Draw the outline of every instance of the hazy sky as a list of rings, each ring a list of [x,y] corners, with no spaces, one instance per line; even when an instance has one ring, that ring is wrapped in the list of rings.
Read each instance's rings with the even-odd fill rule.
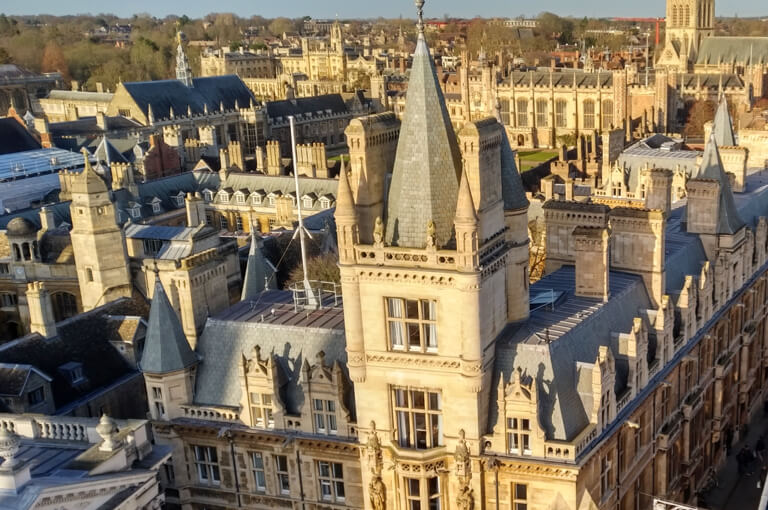
[[[256,14],[268,17],[284,16],[295,17],[306,15],[318,18],[331,17],[338,13],[340,17],[358,18],[379,16],[394,17],[400,16],[413,17],[415,11],[412,0],[220,0],[212,2],[207,0],[136,0],[122,3],[110,0],[1,0],[0,11],[9,14],[48,14],[113,13],[124,17],[143,12],[162,17],[168,14],[186,15],[196,17],[212,12],[231,12],[244,17]],[[425,9],[427,17],[441,17],[446,13],[457,17],[534,15],[542,11],[551,11],[561,15],[655,17],[664,15],[664,0],[633,1],[629,0],[542,0],[535,2],[524,2],[520,0],[482,0],[471,2],[464,0],[428,0]],[[764,0],[718,0],[716,4],[717,15],[768,16],[768,3]]]

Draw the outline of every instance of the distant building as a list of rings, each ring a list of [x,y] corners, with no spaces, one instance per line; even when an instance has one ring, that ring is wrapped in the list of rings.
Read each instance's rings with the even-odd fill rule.
[[[0,69],[0,116],[5,116],[12,106],[21,114],[32,108],[33,103],[36,98],[45,97],[53,89],[57,87],[61,80],[61,75],[58,73],[36,74],[13,64],[1,64]]]

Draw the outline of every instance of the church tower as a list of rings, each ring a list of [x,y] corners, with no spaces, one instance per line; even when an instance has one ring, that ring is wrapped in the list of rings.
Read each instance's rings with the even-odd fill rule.
[[[714,27],[715,9],[714,0],[667,0],[666,11],[666,37],[665,46],[657,67],[665,67],[674,69],[680,72],[685,72],[691,68],[696,59],[702,40],[714,34]]]
[[[367,446],[361,452],[366,509],[396,507],[395,501],[418,502],[421,508],[444,508],[461,501],[459,508],[479,507],[483,490],[480,455],[484,436],[488,431],[488,410],[496,340],[508,323],[526,318],[528,310],[527,286],[520,280],[527,272],[518,265],[519,252],[527,254],[527,205],[518,173],[505,177],[504,172],[514,168],[503,160],[511,153],[501,125],[492,117],[465,124],[458,136],[453,129],[424,34],[421,0],[417,0],[419,33],[389,189],[377,216],[372,222],[368,182],[387,182],[371,173],[387,171],[388,164],[368,165],[365,180],[355,173],[340,176],[336,215],[349,373],[354,385],[360,441]],[[508,190],[510,181],[517,190]]]
[[[82,172],[73,178],[71,186],[71,206],[72,229],[70,233],[83,306],[86,311],[118,298],[131,296],[131,282],[123,233],[116,221],[116,212],[110,198],[110,194],[104,181],[96,172],[90,162],[88,154],[84,149],[85,166]]]

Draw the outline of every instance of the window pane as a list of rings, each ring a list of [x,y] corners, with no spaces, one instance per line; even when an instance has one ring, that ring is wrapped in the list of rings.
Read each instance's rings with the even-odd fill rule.
[[[425,320],[436,320],[436,302],[429,300],[422,300],[422,318]]]
[[[418,300],[406,300],[406,317],[410,319],[419,319],[418,312]]]
[[[438,393],[430,392],[429,395],[429,409],[432,410],[440,410],[441,408],[441,403],[440,394]]]
[[[333,473],[334,477],[338,479],[342,479],[343,477],[343,468],[342,464],[338,463],[333,463]]]
[[[252,455],[252,459],[253,467],[257,469],[262,469],[264,468],[262,455],[259,453],[255,453],[253,454]]]
[[[337,499],[344,499],[345,497],[344,483],[339,481],[338,481],[336,482],[335,483],[335,487],[336,495]]]
[[[439,494],[439,478],[437,477],[433,477],[428,479],[428,487],[429,493],[428,491],[429,496],[433,496]]]
[[[215,448],[214,448],[208,447],[210,448],[206,448],[209,458],[210,461],[214,463],[218,462],[217,457],[217,452]]]
[[[521,420],[522,424],[522,429],[525,430],[530,430],[530,423],[529,419],[523,419]]]
[[[423,335],[425,339],[425,342],[428,348],[437,348],[436,328],[436,324],[423,324]]]
[[[516,484],[515,487],[515,499],[527,500],[527,485],[523,484]]]
[[[408,496],[420,497],[419,480],[410,478],[407,480],[408,492]]]
[[[419,332],[419,323],[407,323],[409,339],[409,348],[419,350],[421,347],[421,338]]]
[[[212,475],[212,479],[215,483],[220,481],[219,473],[219,469],[217,465],[212,465],[214,466],[211,466]]]
[[[327,462],[319,462],[319,466],[320,474],[321,477],[329,477],[330,474],[329,465]]]
[[[410,426],[407,413],[402,411],[397,411],[398,425],[398,429],[399,443],[401,447],[406,447],[410,446]]]
[[[333,432],[337,431],[336,419],[334,415],[329,415],[328,418],[329,430]]]
[[[396,406],[399,407],[407,407],[406,391],[401,389],[396,389],[395,392],[395,396]]]
[[[404,343],[404,338],[405,334],[404,329],[404,325],[402,322],[394,321],[389,321],[390,340],[393,347],[403,347]]]
[[[415,431],[416,447],[423,449],[427,448],[427,431],[426,418],[425,414],[421,413],[414,413],[414,427]]]
[[[327,400],[329,401],[326,401],[326,407],[327,411],[331,412],[335,412],[335,402],[331,400]]]
[[[313,400],[314,404],[314,409],[317,411],[322,411],[323,409],[323,401],[320,399],[315,399]]]
[[[420,391],[411,391],[412,407],[416,409],[425,409],[425,396],[424,392]]]
[[[388,313],[389,317],[394,318],[403,318],[402,305],[402,300],[397,298],[388,298]]]
[[[272,399],[271,395],[265,394],[263,394],[262,397],[262,401],[263,405],[267,406],[272,405]]]
[[[316,427],[319,430],[323,430],[325,429],[324,416],[316,413],[315,417]]]

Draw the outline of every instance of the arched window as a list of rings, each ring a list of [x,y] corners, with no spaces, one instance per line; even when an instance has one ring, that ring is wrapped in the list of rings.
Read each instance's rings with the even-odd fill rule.
[[[685,26],[689,26],[690,24],[690,8],[689,6],[685,6],[683,12],[684,13],[683,22]]]
[[[555,104],[555,121],[556,127],[561,128],[567,127],[567,101],[562,99],[558,99]]]
[[[516,100],[517,116],[517,127],[528,127],[528,100],[524,98],[521,98]]]
[[[595,125],[595,102],[592,100],[585,100],[583,103],[583,125],[584,129],[594,129]]]
[[[543,128],[548,127],[548,99],[538,99],[536,102],[536,122],[537,126]]]
[[[672,10],[672,25],[674,26],[678,26],[679,24],[679,8],[677,5],[673,5]]]
[[[602,103],[601,113],[602,115],[602,129],[611,129],[613,126],[613,100],[604,100]]]
[[[51,295],[55,321],[56,320],[58,322],[78,314],[76,297],[72,294],[67,292],[58,292]]]

